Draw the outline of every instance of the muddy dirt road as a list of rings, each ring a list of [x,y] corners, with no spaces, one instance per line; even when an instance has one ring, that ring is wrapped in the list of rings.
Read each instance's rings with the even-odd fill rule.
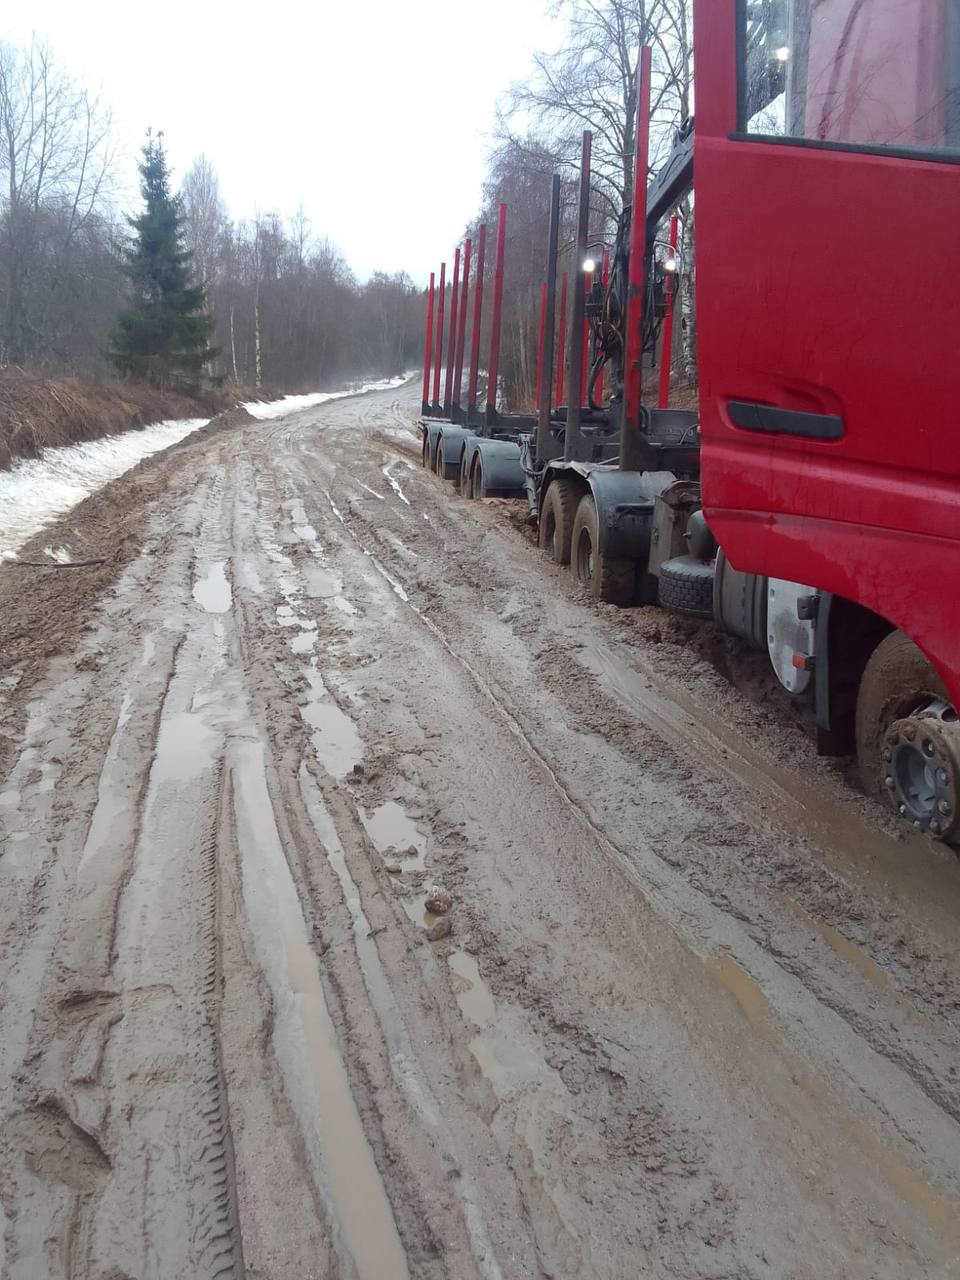
[[[589,606],[517,531],[504,504],[461,501],[415,463],[413,386],[219,431],[209,430],[118,483],[52,535],[80,552],[135,515],[115,571],[84,597],[79,569],[59,574],[61,600],[27,570],[4,569],[0,817],[0,1105],[0,1274],[13,1280],[228,1277],[458,1280],[821,1277],[960,1277],[960,870],[947,852],[889,829],[814,750],[778,699],[740,693],[717,669],[721,649],[650,610],[628,615]],[[451,895],[449,914],[426,911],[432,884]]]

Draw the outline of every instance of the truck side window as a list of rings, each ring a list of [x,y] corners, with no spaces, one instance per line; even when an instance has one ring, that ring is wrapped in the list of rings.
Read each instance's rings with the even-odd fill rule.
[[[898,149],[960,150],[960,0],[739,0],[740,91],[740,131],[751,134]]]

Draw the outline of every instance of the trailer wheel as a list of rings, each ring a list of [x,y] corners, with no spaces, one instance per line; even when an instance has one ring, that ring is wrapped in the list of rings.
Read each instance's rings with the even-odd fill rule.
[[[564,478],[557,478],[549,485],[543,507],[539,517],[538,540],[539,546],[559,565],[566,565],[570,563],[573,526],[577,511],[578,489],[572,481]]]
[[[634,603],[636,587],[636,564],[633,560],[615,559],[601,554],[599,550],[599,525],[596,504],[592,495],[588,493],[581,498],[574,518],[571,542],[571,567],[578,580],[589,588],[594,599],[623,607]]]
[[[422,452],[422,467],[429,469],[430,463],[430,454],[429,433],[427,429],[423,429]]]
[[[444,477],[444,466],[443,441],[442,436],[438,442],[435,463],[435,472],[442,480]]]
[[[901,632],[893,631],[881,641],[866,664],[858,690],[856,714],[857,765],[867,794],[883,794],[898,812],[915,826],[942,840],[956,842],[960,837],[960,724],[943,683],[920,649]]]
[[[470,492],[471,498],[479,500],[487,497],[485,485],[485,480],[481,455],[478,451],[474,462],[471,475]]]
[[[689,616],[707,619],[713,619],[713,600],[714,564],[688,556],[681,556],[664,562],[660,567],[658,582],[658,600],[661,607]]]
[[[463,496],[469,499],[473,499],[472,484],[472,476],[470,466],[468,450],[465,448],[462,453],[461,457],[460,478],[460,491]]]

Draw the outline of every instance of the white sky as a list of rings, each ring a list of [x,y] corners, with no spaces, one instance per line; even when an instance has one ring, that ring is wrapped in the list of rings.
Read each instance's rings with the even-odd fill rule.
[[[112,0],[31,0],[30,4],[6,6],[0,36],[18,43],[49,37],[60,64],[91,89],[101,88],[112,107],[130,175],[146,128],[163,129],[176,183],[201,151],[212,160],[233,218],[275,209],[288,217],[302,200],[314,233],[330,235],[362,280],[374,269],[405,269],[421,284],[455,243],[478,204],[497,94],[528,70],[532,50],[557,44],[556,27],[546,16],[546,0],[379,0],[247,1],[173,0],[151,5]]]

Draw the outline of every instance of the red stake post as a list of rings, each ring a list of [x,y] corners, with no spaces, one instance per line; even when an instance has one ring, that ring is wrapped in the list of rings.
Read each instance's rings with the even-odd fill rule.
[[[640,60],[634,159],[634,189],[631,219],[628,280],[625,326],[625,384],[623,418],[621,428],[620,468],[626,470],[642,469],[637,445],[642,419],[642,371],[646,234],[646,194],[649,158],[649,127],[652,55],[650,47],[644,46],[640,52]]]
[[[462,378],[466,339],[466,327],[472,245],[472,239],[468,237],[465,241],[463,263],[463,271],[459,307],[459,325],[457,341],[454,380],[453,405],[458,411],[461,403]]]
[[[440,271],[435,348],[435,364],[432,399],[433,407],[436,411],[440,409],[439,399],[441,368],[443,349],[443,331],[445,288],[445,262],[442,262]]]
[[[609,251],[605,250],[603,255],[602,274],[601,280],[602,290],[602,296],[605,303],[607,289],[609,277]],[[604,384],[604,366],[601,366],[596,385],[596,401],[598,405],[602,407],[603,402]]]
[[[459,246],[455,249],[454,270],[451,291],[451,303],[450,322],[448,336],[448,355],[445,379],[443,410],[443,417],[449,417],[451,405],[451,400],[456,351],[458,327],[458,298],[460,259],[460,250]]]
[[[495,267],[493,305],[490,341],[490,357],[488,363],[488,378],[486,400],[486,418],[489,425],[495,420],[499,369],[499,359],[502,313],[507,205],[502,202],[499,207]]]
[[[484,224],[479,230],[474,301],[474,306],[471,342],[471,355],[468,391],[468,416],[476,410],[479,368],[480,335],[482,314],[486,229]]]
[[[547,286],[545,281],[541,289],[538,353],[535,402],[539,407],[541,395],[543,368],[546,311],[547,301]]]
[[[422,395],[422,412],[426,414],[429,410],[429,399],[431,364],[434,312],[435,274],[431,271],[429,283],[426,324]]]
[[[678,241],[679,216],[675,215],[671,218],[669,237],[670,256],[674,264],[673,272],[667,273],[666,286],[665,313],[662,330],[660,362],[659,407],[665,410],[669,405],[670,378],[671,372],[673,325],[677,278],[676,267],[677,263],[676,252]]]
[[[555,399],[558,406],[564,403],[564,373],[566,326],[567,292],[568,283],[566,273],[564,273],[561,280],[560,312],[558,326],[558,350],[556,380]]]
[[[581,372],[582,402],[585,407],[589,404],[588,375],[590,366],[589,353],[590,324],[589,318],[585,313],[583,324],[582,363]],[[585,295],[589,298],[593,283],[593,272],[585,272]]]

